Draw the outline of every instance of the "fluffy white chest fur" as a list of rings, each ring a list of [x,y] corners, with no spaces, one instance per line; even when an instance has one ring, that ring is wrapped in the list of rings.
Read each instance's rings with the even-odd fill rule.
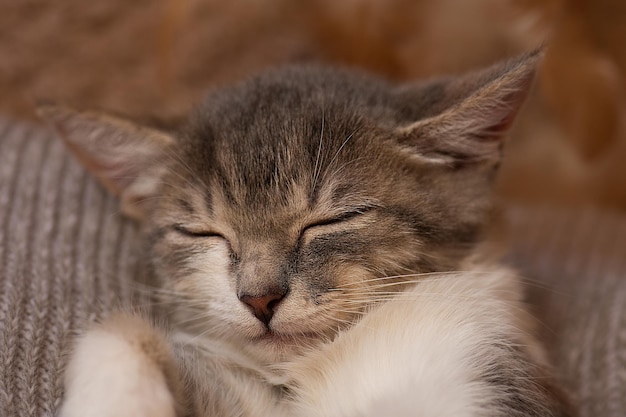
[[[366,416],[468,416],[499,415],[498,405],[505,394],[502,384],[490,384],[483,374],[497,364],[517,365],[510,355],[512,341],[528,342],[524,350],[534,346],[527,330],[528,322],[520,303],[518,283],[510,271],[500,268],[487,269],[476,267],[465,272],[434,274],[413,287],[376,307],[354,326],[338,335],[334,341],[307,353],[293,362],[281,365],[276,375],[245,356],[231,351],[219,372],[209,378],[238,378],[244,406],[228,415],[281,416],[343,416],[347,417]],[[67,398],[61,413],[61,417],[150,416],[174,417],[176,413],[175,395],[168,383],[158,356],[147,352],[142,344],[149,339],[158,350],[161,337],[150,326],[134,317],[116,318],[112,324],[89,332],[81,339],[67,375]],[[289,393],[278,396],[272,383],[281,380]],[[203,341],[196,339],[200,351],[216,352],[209,341],[203,350]],[[530,351],[534,361],[543,362],[539,350]],[[207,354],[206,361],[216,361]]]
[[[405,293],[398,294],[393,301],[381,305],[349,331],[340,335],[337,340],[292,366],[289,370],[298,385],[297,416],[481,416],[487,404],[497,401],[498,392],[480,381],[480,374],[491,365],[501,359],[498,350],[489,347],[524,339],[518,314],[519,310],[518,289],[511,273],[503,268],[490,271],[476,270],[466,272],[432,276]]]

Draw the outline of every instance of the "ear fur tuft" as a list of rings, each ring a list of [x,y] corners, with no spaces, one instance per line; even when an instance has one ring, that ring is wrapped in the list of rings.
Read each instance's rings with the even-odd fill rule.
[[[41,118],[49,122],[80,162],[99,179],[110,192],[121,197],[123,211],[131,217],[140,218],[142,214],[140,202],[157,191],[160,177],[163,173],[162,162],[166,153],[166,148],[174,142],[172,137],[160,131],[138,125],[128,120],[98,112],[80,112],[68,107],[44,102],[37,109]]]

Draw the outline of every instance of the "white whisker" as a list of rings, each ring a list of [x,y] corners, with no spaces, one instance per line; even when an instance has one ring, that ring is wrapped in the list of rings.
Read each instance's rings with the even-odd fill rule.
[[[323,145],[323,140],[325,124],[325,113],[323,108],[322,110],[322,114],[321,129],[318,148],[317,155],[315,163],[313,176],[311,193],[314,195],[317,184],[317,182],[322,163],[321,158],[321,153]]]

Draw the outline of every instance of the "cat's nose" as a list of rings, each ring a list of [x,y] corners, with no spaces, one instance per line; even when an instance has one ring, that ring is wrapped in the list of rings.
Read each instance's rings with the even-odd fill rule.
[[[275,310],[277,306],[284,297],[286,292],[276,291],[271,291],[270,293],[258,296],[245,294],[239,296],[240,301],[247,305],[256,317],[268,327]]]

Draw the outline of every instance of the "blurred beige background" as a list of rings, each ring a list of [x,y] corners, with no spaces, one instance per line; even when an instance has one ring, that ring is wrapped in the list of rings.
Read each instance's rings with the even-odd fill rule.
[[[54,99],[79,107],[104,108],[140,119],[160,120],[164,125],[178,122],[210,87],[232,82],[263,68],[293,62],[319,61],[358,66],[399,81],[464,71],[546,44],[547,52],[535,90],[513,132],[499,187],[501,197],[510,202],[565,204],[589,204],[626,209],[626,98],[624,79],[626,72],[626,2],[614,0],[340,0],[239,0],[235,3],[218,0],[149,0],[88,2],[80,0],[0,0],[0,114],[20,119],[34,119],[33,106],[37,99]]]

